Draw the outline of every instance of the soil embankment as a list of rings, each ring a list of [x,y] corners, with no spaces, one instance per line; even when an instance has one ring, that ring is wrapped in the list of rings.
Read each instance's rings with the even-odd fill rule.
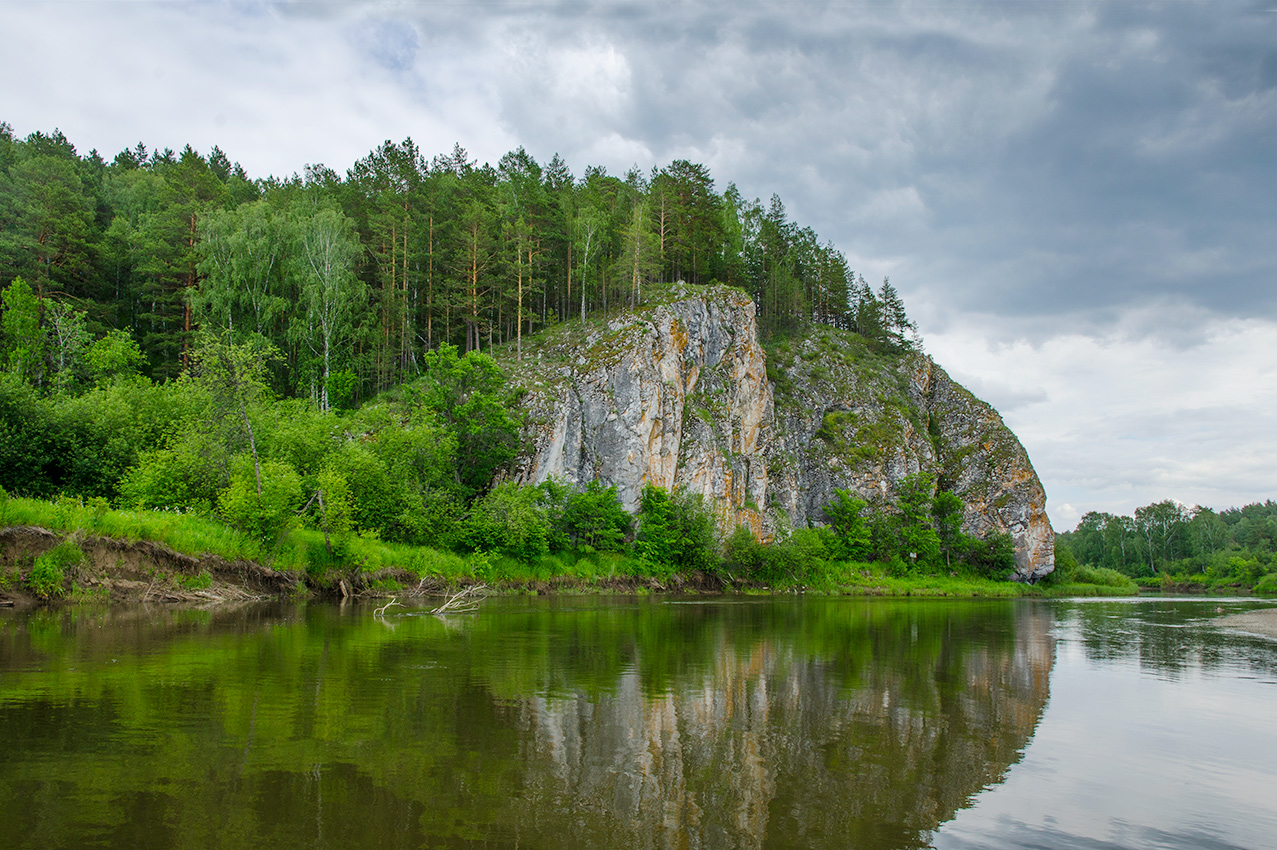
[[[318,578],[291,571],[277,571],[254,561],[226,559],[209,553],[197,556],[180,553],[161,543],[87,535],[82,532],[68,534],[31,526],[0,527],[0,606],[28,605],[43,601],[28,590],[25,580],[36,558],[71,538],[84,556],[66,575],[56,599],[75,602],[105,601],[125,603],[152,602],[212,604],[287,596],[352,597],[412,597],[445,595],[451,588],[476,584],[473,578],[421,577],[407,570],[387,569],[369,573],[356,564]],[[718,592],[724,590],[721,580],[697,572],[689,576],[676,575],[663,582],[653,578],[614,576],[585,581],[565,575],[542,580],[493,582],[494,589],[542,594],[584,591],[612,593],[661,592]]]
[[[31,526],[0,527],[0,564],[6,579],[0,586],[0,603],[17,604],[36,601],[19,580],[36,558],[69,538],[73,540],[84,556],[64,577],[61,597],[81,600],[140,601],[235,601],[294,593],[299,587],[299,577],[247,561],[232,561],[210,554],[191,556],[151,541],[125,540],[77,533],[69,535]]]

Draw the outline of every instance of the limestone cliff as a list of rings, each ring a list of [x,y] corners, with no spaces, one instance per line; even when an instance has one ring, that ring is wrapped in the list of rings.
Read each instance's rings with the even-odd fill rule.
[[[580,486],[594,479],[616,487],[626,509],[636,510],[644,483],[699,492],[714,506],[725,529],[745,522],[762,538],[785,528],[820,522],[836,488],[847,488],[873,503],[889,502],[903,477],[923,470],[963,500],[966,532],[1008,531],[1016,542],[1018,570],[1024,577],[1039,577],[1053,570],[1053,534],[1045,512],[1045,494],[1023,448],[991,407],[975,398],[924,355],[881,356],[855,334],[821,326],[804,337],[786,341],[769,354],[759,343],[753,302],[738,290],[675,285],[656,303],[595,325],[566,324],[531,341],[514,370],[526,393],[531,449],[515,471],[520,479],[538,483],[552,477]]]

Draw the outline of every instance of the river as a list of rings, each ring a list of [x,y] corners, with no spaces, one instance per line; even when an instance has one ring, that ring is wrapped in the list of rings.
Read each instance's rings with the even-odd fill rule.
[[[1270,848],[1277,833],[1277,641],[1218,626],[1217,617],[1270,604],[1254,600],[992,600],[520,597],[487,599],[477,613],[440,618],[415,608],[279,603],[212,610],[72,607],[0,614],[0,847],[633,848]]]

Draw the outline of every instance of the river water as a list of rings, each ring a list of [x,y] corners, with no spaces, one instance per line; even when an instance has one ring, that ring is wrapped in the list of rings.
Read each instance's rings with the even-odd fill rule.
[[[137,607],[0,613],[0,847],[615,848],[1269,848],[1277,846],[1277,641],[1220,628],[1214,618],[1266,604],[1251,600],[1080,601],[784,599],[562,599],[486,599],[478,613],[442,619],[412,608],[277,604],[208,611]]]

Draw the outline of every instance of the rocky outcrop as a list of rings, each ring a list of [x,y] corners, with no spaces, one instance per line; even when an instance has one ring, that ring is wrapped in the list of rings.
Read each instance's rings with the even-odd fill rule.
[[[958,385],[925,355],[885,356],[874,352],[857,334],[819,326],[805,337],[781,343],[769,356],[759,343],[753,302],[738,289],[675,286],[663,301],[592,327],[571,323],[533,342],[518,367],[529,415],[529,451],[516,471],[522,480],[538,483],[552,477],[580,487],[592,480],[615,486],[626,509],[636,510],[645,483],[702,494],[716,509],[724,529],[747,523],[760,538],[825,519],[822,509],[842,487],[877,505],[891,503],[901,480],[923,471],[964,501],[964,530],[982,536],[993,531],[1010,533],[1016,544],[1019,575],[1037,579],[1053,569],[1053,535],[1045,511],[1045,495],[1025,451],[994,410]]]

